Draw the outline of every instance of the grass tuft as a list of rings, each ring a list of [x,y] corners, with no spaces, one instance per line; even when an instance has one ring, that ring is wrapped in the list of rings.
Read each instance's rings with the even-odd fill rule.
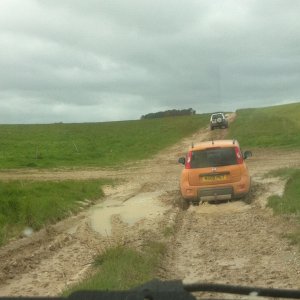
[[[175,226],[168,226],[164,228],[163,233],[164,237],[168,238],[169,237],[174,235],[175,233]]]
[[[292,232],[286,233],[284,237],[288,238],[293,245],[300,245],[300,169],[280,169],[276,171],[272,171],[274,176],[279,176],[287,180],[283,196],[281,197],[277,195],[272,196],[268,198],[268,206],[272,208],[275,213],[287,216],[287,215],[291,215],[295,216],[298,223]]]
[[[298,229],[293,232],[285,234],[284,237],[289,239],[291,245],[300,245],[300,229]]]
[[[151,241],[145,247],[142,252],[125,247],[119,246],[108,249],[102,254],[95,259],[95,273],[85,280],[64,292],[65,296],[79,290],[126,290],[134,287],[153,279],[161,258],[165,251],[165,245],[161,243]]]
[[[282,168],[278,169],[272,170],[266,174],[267,179],[268,178],[273,177],[281,177],[283,179],[288,179],[292,177],[297,171],[297,169],[289,168]]]

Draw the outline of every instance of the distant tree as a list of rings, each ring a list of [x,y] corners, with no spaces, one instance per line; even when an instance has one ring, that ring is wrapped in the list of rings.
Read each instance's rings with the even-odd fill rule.
[[[185,109],[179,110],[174,109],[170,110],[157,112],[155,113],[151,113],[144,115],[141,116],[141,119],[150,119],[167,117],[178,116],[191,115],[195,115],[196,113],[196,111],[194,109],[190,108],[189,109]]]

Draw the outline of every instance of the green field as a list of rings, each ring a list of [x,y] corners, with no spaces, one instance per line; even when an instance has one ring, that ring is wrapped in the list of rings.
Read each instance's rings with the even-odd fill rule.
[[[236,120],[231,124],[228,137],[237,139],[243,147],[256,147],[260,148],[264,147],[275,147],[300,148],[300,103],[295,103],[293,104],[283,105],[264,108],[238,110]]]
[[[182,138],[193,133],[200,128],[208,124],[209,118],[208,114],[191,116],[173,117],[149,120],[123,121],[117,122],[95,123],[71,124],[27,125],[0,125],[0,169],[19,168],[46,168],[69,167],[85,167],[90,166],[97,167],[118,166],[123,163],[148,158],[162,149],[175,143]]]
[[[44,181],[40,182],[34,181],[22,181],[0,182],[0,245],[6,242],[12,237],[19,236],[25,228],[29,228],[37,230],[49,224],[54,223],[79,210],[81,205],[80,201],[87,199],[92,202],[103,197],[103,192],[101,188],[102,184],[112,183],[107,180],[69,181],[58,182]]]

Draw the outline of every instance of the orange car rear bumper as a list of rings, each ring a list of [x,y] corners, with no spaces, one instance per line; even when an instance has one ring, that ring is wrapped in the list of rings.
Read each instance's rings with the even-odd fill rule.
[[[250,189],[250,181],[245,177],[239,181],[234,183],[227,184],[229,183],[223,184],[199,186],[190,186],[187,181],[181,184],[181,193],[183,197],[188,200],[197,200],[201,201],[202,200],[206,201],[215,200],[221,200],[237,198],[241,198],[247,195]]]

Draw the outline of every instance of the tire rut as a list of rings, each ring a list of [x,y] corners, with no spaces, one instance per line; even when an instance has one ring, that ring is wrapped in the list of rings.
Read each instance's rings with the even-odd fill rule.
[[[219,204],[203,204],[199,206],[192,206],[187,210],[183,212],[180,223],[163,267],[165,271],[161,276],[165,279],[180,279],[187,283],[203,282],[280,288],[300,288],[300,257],[298,249],[283,238],[283,235],[293,231],[297,223],[292,217],[288,220],[278,216],[274,216],[271,210],[265,207],[267,197],[275,193],[281,194],[284,189],[284,183],[278,179],[267,179],[267,186],[262,183],[266,179],[261,178],[256,182],[251,204],[247,204],[241,201],[237,201]],[[208,294],[204,296],[216,298],[216,295]]]

